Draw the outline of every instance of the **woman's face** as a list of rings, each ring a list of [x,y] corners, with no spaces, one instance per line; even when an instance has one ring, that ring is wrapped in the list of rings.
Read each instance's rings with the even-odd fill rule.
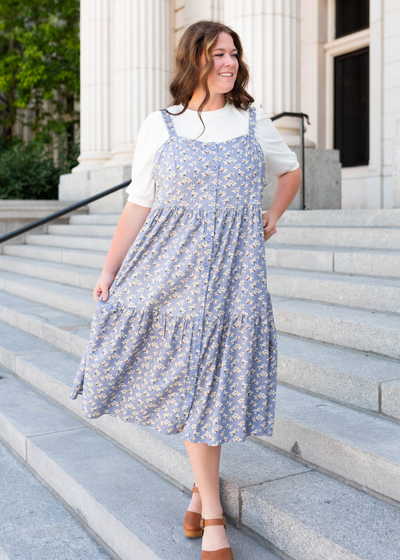
[[[239,65],[237,57],[238,52],[236,48],[231,35],[221,31],[218,37],[217,41],[211,51],[214,62],[214,67],[208,78],[208,86],[211,93],[226,93],[232,90],[236,79]],[[205,66],[205,53],[201,54],[201,63]]]

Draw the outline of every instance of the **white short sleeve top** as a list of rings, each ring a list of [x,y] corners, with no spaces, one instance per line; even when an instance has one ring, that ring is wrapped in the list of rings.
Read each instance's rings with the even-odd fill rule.
[[[155,197],[155,184],[153,174],[154,157],[157,150],[168,138],[168,132],[161,111],[154,111],[147,116],[139,129],[132,167],[132,181],[126,190],[128,194],[128,201],[147,207],[152,207]],[[249,121],[249,112],[235,107],[228,102],[223,108],[211,111],[201,112],[205,127],[205,131],[196,111],[187,109],[182,115],[171,116],[177,136],[198,140],[202,142],[222,142],[248,133]],[[254,133],[263,151],[267,173],[276,178],[287,172],[296,170],[299,166],[296,154],[289,148],[271,120],[261,107],[256,107],[256,121]],[[175,105],[167,108],[170,113],[177,113],[183,109],[183,105]]]

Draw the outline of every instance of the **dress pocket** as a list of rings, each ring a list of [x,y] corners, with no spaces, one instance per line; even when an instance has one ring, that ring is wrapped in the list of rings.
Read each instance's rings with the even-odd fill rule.
[[[107,301],[103,301],[102,298],[102,293],[99,298],[97,303],[100,307],[100,309],[108,311],[113,311],[117,309],[120,305],[119,301],[109,295],[109,297]]]
[[[93,345],[96,341],[100,341],[102,336],[106,335],[106,339],[115,329],[119,315],[122,310],[122,303],[112,294],[107,301],[103,302],[100,295],[100,297],[97,302],[91,326],[90,339],[90,343]]]

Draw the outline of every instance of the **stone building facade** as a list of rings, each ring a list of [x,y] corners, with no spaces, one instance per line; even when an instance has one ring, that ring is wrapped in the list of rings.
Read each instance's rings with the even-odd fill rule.
[[[337,160],[338,183],[341,187],[339,206],[326,206],[346,208],[387,208],[400,207],[400,25],[400,3],[396,0],[148,0],[81,0],[81,152],[78,165],[69,176],[63,175],[60,185],[60,199],[77,200],[128,179],[139,128],[149,112],[167,107],[170,102],[168,86],[174,63],[174,50],[184,30],[195,21],[208,18],[220,20],[234,28],[240,35],[251,74],[249,91],[270,117],[284,111],[307,113],[311,125],[305,122],[306,173],[308,182],[327,192],[334,188],[331,179],[323,180],[324,154]],[[274,122],[287,144],[300,156],[299,118],[285,117]],[[121,207],[124,194],[120,193],[113,198],[116,209]],[[104,211],[106,202],[96,203],[96,211]]]

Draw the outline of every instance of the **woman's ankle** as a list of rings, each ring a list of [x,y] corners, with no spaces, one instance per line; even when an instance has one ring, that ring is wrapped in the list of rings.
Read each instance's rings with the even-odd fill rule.
[[[220,513],[210,514],[203,511],[201,513],[203,518],[206,519],[214,519],[212,518],[220,519],[224,517],[224,516],[223,512]]]

